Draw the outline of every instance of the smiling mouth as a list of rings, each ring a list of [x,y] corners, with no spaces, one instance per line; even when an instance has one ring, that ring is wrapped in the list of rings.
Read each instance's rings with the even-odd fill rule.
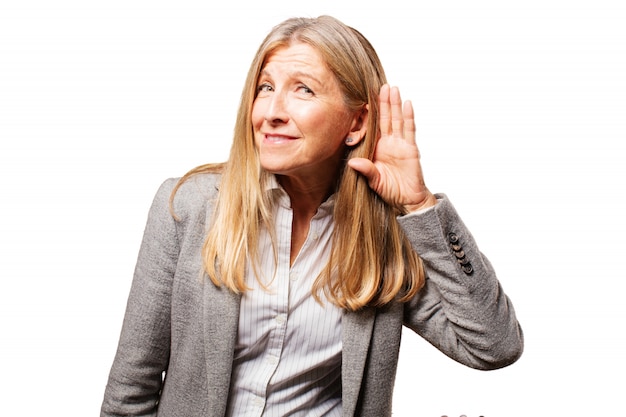
[[[287,136],[279,135],[265,135],[265,141],[271,143],[279,143],[291,141],[296,139],[297,138]]]

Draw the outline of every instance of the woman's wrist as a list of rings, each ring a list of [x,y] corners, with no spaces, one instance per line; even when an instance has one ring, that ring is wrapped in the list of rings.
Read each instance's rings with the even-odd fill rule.
[[[404,205],[404,210],[406,214],[408,214],[427,209],[436,205],[437,201],[436,197],[431,193],[426,197],[421,203]]]

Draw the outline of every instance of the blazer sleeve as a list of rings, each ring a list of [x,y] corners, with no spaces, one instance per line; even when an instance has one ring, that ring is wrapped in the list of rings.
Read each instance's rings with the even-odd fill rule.
[[[176,268],[179,249],[175,222],[169,211],[169,196],[176,181],[172,179],[163,183],[155,196],[150,210],[137,261],[118,346],[107,384],[101,409],[101,417],[118,416],[155,416],[163,378],[163,373],[167,369],[170,349],[170,308],[173,276]]]
[[[521,356],[523,349],[523,334],[511,302],[504,292],[488,259],[480,252],[474,239],[445,194],[437,194],[438,204],[431,209],[417,214],[410,214],[399,218],[400,224],[414,248],[423,260],[426,276],[426,284],[415,297],[405,304],[404,324],[416,332],[449,357],[472,368],[487,370],[501,368],[514,362]]]

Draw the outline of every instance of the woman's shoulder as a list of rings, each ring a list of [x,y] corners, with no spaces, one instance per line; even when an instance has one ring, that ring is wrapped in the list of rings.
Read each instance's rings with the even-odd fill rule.
[[[215,173],[198,173],[186,178],[182,177],[172,177],[163,181],[160,186],[155,199],[165,203],[172,208],[177,217],[186,217],[200,211],[204,212],[208,205],[213,205],[217,197],[219,183],[221,178],[221,174]]]

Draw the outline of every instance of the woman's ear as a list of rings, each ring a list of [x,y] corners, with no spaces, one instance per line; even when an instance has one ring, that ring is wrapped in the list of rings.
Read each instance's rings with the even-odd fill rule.
[[[352,123],[351,129],[345,141],[348,146],[353,146],[359,143],[365,136],[367,131],[368,121],[368,110],[369,106],[365,105],[364,107],[355,114],[354,119]]]

